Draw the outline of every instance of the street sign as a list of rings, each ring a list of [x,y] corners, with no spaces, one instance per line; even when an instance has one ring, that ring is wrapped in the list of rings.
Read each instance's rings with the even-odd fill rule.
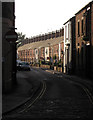
[[[18,36],[17,33],[13,30],[11,30],[7,32],[5,36],[6,40],[9,42],[16,42],[17,38],[18,40]]]

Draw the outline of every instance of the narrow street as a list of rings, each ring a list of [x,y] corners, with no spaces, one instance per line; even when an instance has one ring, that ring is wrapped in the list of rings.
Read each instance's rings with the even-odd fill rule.
[[[28,0],[27,2],[22,0],[0,0],[0,12],[1,40],[0,38],[1,44],[1,76],[1,85],[0,104],[1,108],[0,113],[0,118],[3,120],[27,120],[38,119],[42,120],[47,119],[61,119],[63,120],[70,119],[68,120],[75,119],[93,120],[93,0],[88,0],[84,1],[78,0],[79,1],[45,0]]]
[[[19,111],[11,113],[8,116],[7,114],[7,118],[18,118],[22,119],[37,118],[57,118],[68,119],[69,118],[73,119],[80,118],[84,119],[93,118],[92,112],[93,110],[93,104],[88,96],[81,85],[77,84],[74,83],[76,82],[73,82],[65,78],[60,74],[53,74],[44,70],[43,70],[40,68],[32,68],[32,70],[30,71],[20,71],[18,72],[22,75],[23,73],[23,75],[28,78],[26,79],[29,84],[31,79],[32,79],[36,81],[39,80],[42,82],[42,88],[39,94],[37,94],[36,98],[32,99],[34,100],[30,102],[29,103],[26,107],[27,108],[21,108]]]

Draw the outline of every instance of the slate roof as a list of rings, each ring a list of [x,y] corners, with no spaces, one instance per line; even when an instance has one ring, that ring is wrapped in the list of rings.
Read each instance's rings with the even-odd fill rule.
[[[37,48],[38,49],[39,48],[51,46],[58,44],[62,42],[64,42],[64,37],[63,36],[61,37],[50,39],[49,39],[42,41],[35,42],[27,44],[24,45],[19,47],[18,50],[19,51],[31,49],[33,49]]]

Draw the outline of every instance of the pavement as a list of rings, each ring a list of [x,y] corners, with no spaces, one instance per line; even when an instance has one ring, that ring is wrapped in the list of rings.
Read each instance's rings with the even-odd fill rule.
[[[18,71],[16,76],[17,78],[17,86],[16,84],[12,91],[6,94],[3,94],[2,97],[2,113],[5,114],[10,111],[11,111],[16,108],[20,106],[30,99],[31,99],[31,96],[32,98],[34,94],[39,88],[41,83],[39,82],[41,81],[36,80],[38,81],[35,81],[31,80],[31,84],[30,84],[25,80],[25,76],[21,74],[21,76],[19,72]]]

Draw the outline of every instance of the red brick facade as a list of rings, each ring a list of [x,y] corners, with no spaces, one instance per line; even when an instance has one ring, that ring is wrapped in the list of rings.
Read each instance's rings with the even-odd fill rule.
[[[83,37],[85,34],[85,17],[84,19],[83,15],[86,11],[86,9],[85,9],[80,12],[76,14],[76,70],[78,71],[82,71],[82,69],[84,73],[84,69],[86,68],[84,68],[86,63],[85,62],[85,40],[84,42]],[[83,34],[82,31],[82,19],[83,21]],[[83,49],[83,53],[81,53],[81,49]]]
[[[92,74],[93,72],[93,1],[92,1],[83,8],[76,13],[74,17],[70,19],[71,21],[71,32],[70,34],[72,38],[71,41],[72,46],[71,47],[71,56],[72,71],[73,71],[72,73],[86,76],[91,77],[93,76]],[[60,59],[59,61],[60,58],[63,64],[64,60],[64,46],[65,46],[63,41],[64,37],[64,30],[62,27],[62,29],[54,31],[50,33],[41,35],[34,37],[29,40],[27,39],[23,41],[22,46],[18,49],[20,55],[19,56],[21,60],[24,60],[30,62],[34,62],[35,58],[35,48],[39,49],[38,50],[38,57],[41,61],[45,60],[45,47],[49,47],[49,57],[52,57],[54,63],[56,59],[59,63]],[[29,45],[30,43],[32,48],[29,50]],[[28,49],[30,52],[28,53],[27,54],[26,49]],[[24,53],[20,53],[22,50],[26,52]],[[36,43],[36,48],[35,46]],[[43,43],[43,47],[42,45]],[[60,49],[60,53],[59,51]]]
[[[21,61],[36,62],[34,61],[35,59],[35,51],[36,47],[38,50],[38,54],[39,52],[38,56],[38,60],[39,58],[38,62],[39,60],[44,61],[45,59],[45,47],[50,47],[49,48],[49,57],[52,57],[52,59],[56,56],[57,62],[59,59],[59,41],[60,43],[60,57],[62,60],[63,62],[63,54],[62,52],[64,48],[63,37],[64,33],[64,29],[63,28],[58,31],[52,32],[51,33],[40,36],[37,37],[37,36],[31,39],[32,40],[27,39],[23,41],[22,46],[21,45],[22,50],[19,50],[20,49],[19,47],[18,52],[19,59],[23,60]],[[36,43],[39,45],[36,45],[37,46],[33,48],[33,45],[35,45],[35,43]],[[29,48],[30,43],[31,44],[33,44],[32,46],[32,48]],[[43,44],[45,43],[42,41],[45,41],[46,42],[46,46],[45,44],[43,48]],[[43,42],[43,43],[39,44],[40,43],[38,42]],[[52,44],[51,42],[52,40]],[[25,46],[27,47],[24,47]]]
[[[93,3],[92,1],[91,8],[91,78],[93,75],[92,76],[93,73]]]
[[[93,41],[93,12],[92,14],[93,8],[93,2],[91,2],[83,8],[77,13],[76,14],[76,69],[77,73],[85,76],[89,76],[90,78],[91,74],[93,67],[92,67],[93,65],[93,55],[91,54],[93,50],[92,51]],[[90,59],[91,57],[92,59]]]

